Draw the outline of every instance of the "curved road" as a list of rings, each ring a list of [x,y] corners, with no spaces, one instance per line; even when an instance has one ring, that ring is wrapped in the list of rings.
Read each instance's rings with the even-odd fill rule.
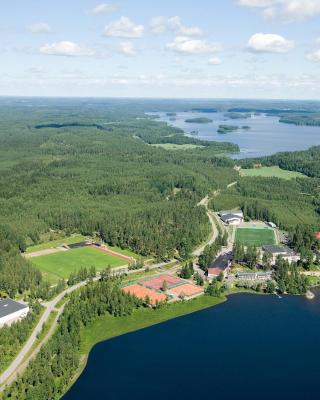
[[[193,251],[192,255],[196,257],[198,257],[203,253],[206,246],[213,244],[216,239],[218,235],[218,231],[216,226],[214,214],[208,209],[209,198],[207,195],[205,198],[201,200],[198,204],[198,206],[204,206],[206,209],[207,215],[211,225],[211,229],[212,231],[209,239],[203,244],[198,248]]]

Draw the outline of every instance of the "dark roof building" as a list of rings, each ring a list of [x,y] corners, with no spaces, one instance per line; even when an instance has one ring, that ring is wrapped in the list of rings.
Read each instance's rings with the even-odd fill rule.
[[[209,279],[215,277],[219,276],[221,273],[225,276],[227,275],[230,269],[231,263],[233,256],[231,252],[230,253],[226,253],[219,256],[208,268],[207,275]]]

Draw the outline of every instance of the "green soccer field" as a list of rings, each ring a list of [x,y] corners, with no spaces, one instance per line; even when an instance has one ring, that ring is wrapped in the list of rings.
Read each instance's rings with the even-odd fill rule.
[[[276,244],[276,239],[275,234],[273,229],[267,228],[237,228],[235,238],[236,243],[240,243],[246,246],[250,246],[256,245],[254,246],[260,247],[264,245]]]
[[[126,265],[126,261],[120,258],[108,254],[91,247],[84,247],[81,248],[65,251],[43,256],[35,257],[31,259],[32,263],[36,266],[43,272],[44,276],[52,282],[54,282],[62,278],[67,279],[71,273],[76,271],[83,267],[87,267],[96,266],[97,271],[105,269],[109,266],[114,267]]]

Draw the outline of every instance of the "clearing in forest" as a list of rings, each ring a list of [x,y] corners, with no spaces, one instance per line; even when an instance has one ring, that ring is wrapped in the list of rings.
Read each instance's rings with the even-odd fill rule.
[[[303,178],[307,177],[303,174],[298,172],[285,170],[280,168],[277,166],[272,166],[270,167],[266,167],[247,169],[241,169],[240,174],[241,176],[248,177],[274,177],[289,180],[293,178]]]

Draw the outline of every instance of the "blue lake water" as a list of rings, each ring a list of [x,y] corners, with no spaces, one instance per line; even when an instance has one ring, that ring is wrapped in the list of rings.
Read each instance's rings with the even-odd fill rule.
[[[311,301],[301,297],[288,296],[281,299],[274,296],[232,295],[226,302],[215,307],[100,343],[93,348],[86,368],[76,383],[64,397],[63,400],[129,400],[175,400],[179,399],[246,400],[307,400],[320,398],[320,390],[318,386],[320,365],[320,292],[315,299]]]
[[[187,134],[197,130],[199,139],[214,141],[226,141],[238,144],[241,152],[233,158],[257,157],[269,155],[282,151],[287,151],[304,150],[314,145],[320,145],[320,127],[301,126],[297,126],[290,124],[280,123],[278,117],[270,117],[263,114],[251,118],[241,119],[226,119],[223,113],[178,112],[173,122],[165,112],[151,113],[160,116],[160,121],[164,121],[171,125],[183,129]],[[217,133],[218,127],[222,124],[241,126],[250,126],[250,130],[240,130],[225,134],[221,134]],[[209,124],[190,123],[186,123],[185,119],[204,117],[214,120]]]

